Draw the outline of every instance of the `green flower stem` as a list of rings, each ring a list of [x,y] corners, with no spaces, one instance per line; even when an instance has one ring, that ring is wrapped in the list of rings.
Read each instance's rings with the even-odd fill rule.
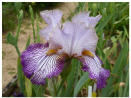
[[[17,45],[15,46],[18,56],[20,57],[21,54],[20,53],[18,46]]]
[[[16,34],[16,41],[18,41],[19,34],[21,26],[21,23],[18,22],[18,26]]]
[[[32,25],[33,29],[33,33],[34,43],[36,42],[35,39],[35,31],[33,23]]]

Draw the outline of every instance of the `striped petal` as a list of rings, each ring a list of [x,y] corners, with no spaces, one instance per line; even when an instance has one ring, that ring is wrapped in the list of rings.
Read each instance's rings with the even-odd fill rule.
[[[65,56],[61,55],[57,55],[55,54],[48,56],[47,57],[46,53],[49,49],[48,48],[48,44],[32,44],[34,45],[30,45],[27,49],[27,50],[24,51],[21,56],[21,62],[23,66],[23,70],[25,75],[33,82],[31,83],[38,84],[44,84],[45,82],[45,78],[50,78],[54,76],[56,76],[60,74],[64,66],[65,60]]]
[[[111,75],[110,74],[109,70],[107,70],[103,68],[102,68],[101,64],[102,66],[102,61],[98,58],[100,57],[97,57],[94,53],[94,58],[88,56],[84,56],[84,58],[80,58],[80,60],[83,64],[82,70],[83,68],[84,71],[88,71],[89,72],[89,76],[92,80],[93,79],[97,81],[97,88],[99,88],[100,89],[105,87],[106,86],[106,82],[107,78]]]

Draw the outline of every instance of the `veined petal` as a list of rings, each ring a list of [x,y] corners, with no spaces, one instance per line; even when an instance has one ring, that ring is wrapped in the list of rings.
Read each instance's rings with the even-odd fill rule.
[[[59,10],[51,10],[49,11],[48,10],[40,12],[40,14],[45,21],[48,25],[53,25],[51,26],[56,27],[56,25],[60,23],[62,16],[62,12]]]
[[[98,39],[98,38],[94,29],[92,28],[88,28],[88,29],[83,26],[82,26],[79,24],[70,22],[66,22],[65,24],[64,22],[63,29],[63,33],[65,34],[63,40],[64,38],[64,43],[63,45],[65,46],[63,46],[66,52],[70,54],[70,55],[77,54],[79,56],[80,56],[82,51],[85,49],[89,50],[93,52],[95,52],[96,46]]]
[[[91,26],[94,27],[96,26],[98,22],[102,17],[101,15],[97,15],[96,17],[89,17],[88,20]]]
[[[44,40],[48,41],[52,35],[52,29],[53,31],[52,26],[48,26],[45,28],[40,30],[39,34],[44,38]]]
[[[102,63],[98,57],[94,54],[94,58],[93,58],[86,56],[82,57],[84,58],[80,58],[80,60],[83,64],[82,70],[83,68],[84,71],[88,71],[89,72],[89,76],[92,80],[93,79],[97,81],[97,88],[101,89],[102,88],[106,86],[106,81],[110,74],[109,70],[107,70],[103,68],[102,69],[102,65],[101,67]]]
[[[71,54],[72,48],[73,44],[72,46],[74,39],[74,34],[75,36],[74,31],[74,30],[73,26],[71,22],[67,22],[63,24],[63,28],[57,28],[53,31],[51,39],[49,40],[50,46],[48,47],[52,48],[57,47],[61,47],[63,52],[68,54],[69,56]]]
[[[89,50],[93,52],[95,52],[97,43],[98,42],[98,38],[94,29],[79,29],[81,30],[76,29],[77,31],[76,30],[77,34],[75,38],[74,45],[73,43],[73,48],[74,50],[73,51],[79,55],[81,55],[81,52],[85,49]],[[77,28],[79,28],[78,26]]]
[[[49,56],[46,55],[46,53],[49,49],[48,50],[48,45],[38,44],[34,44],[30,46],[27,48],[28,49],[24,51],[21,56],[21,62],[23,66],[23,70],[25,75],[33,82],[31,83],[40,84],[44,84],[45,82],[45,78],[50,78],[54,76],[56,76],[61,73],[62,69],[63,69],[66,58],[66,57],[62,55],[58,55],[54,54]]]
[[[99,15],[95,17],[90,17],[89,14],[91,12],[82,12],[84,13],[80,13],[75,16],[72,18],[72,22],[82,24],[80,25],[84,25],[88,28],[93,27],[95,27],[98,22],[101,18],[103,16]]]
[[[47,19],[46,20],[49,25],[48,27],[40,31],[40,34],[44,36],[44,37],[50,44],[50,48],[58,47],[62,47],[63,52],[65,52],[70,56],[77,54],[79,56],[80,56],[82,51],[85,49],[89,50],[93,52],[95,52],[98,39],[93,25],[97,23],[100,17],[96,16],[97,17],[89,17],[89,13],[85,13],[81,13],[73,17],[72,22],[65,22],[62,26],[63,26],[61,29],[61,26],[57,26],[55,25],[55,29],[52,24],[51,26],[52,22]],[[54,21],[55,21],[54,16],[49,14],[50,13],[52,13],[52,11],[44,11],[43,13],[43,17],[49,16],[51,21],[51,18]],[[80,23],[89,23],[87,24],[92,25],[90,29],[90,27],[85,27],[85,24],[83,25]],[[55,12],[53,13],[61,13],[58,11],[52,10]],[[53,22],[56,24],[58,22]],[[58,19],[60,19],[60,14],[59,17]]]
[[[73,17],[72,22],[68,22],[64,23],[63,28],[63,32],[64,32],[66,36],[65,35],[66,40],[65,38],[65,44],[62,44],[65,46],[63,46],[66,52],[69,52],[67,53],[71,55],[78,54],[76,55],[80,56],[82,51],[85,49],[89,50],[93,52],[95,52],[98,39],[95,29],[96,24],[97,24],[101,17],[101,15],[99,15],[95,17],[90,17],[89,15],[89,11],[88,13],[84,12],[82,13],[81,13]]]
[[[74,27],[72,23],[68,21],[69,22],[65,22],[63,25],[62,32],[63,40],[64,40],[62,44],[64,51],[70,55],[72,54],[72,50],[74,38],[75,36]]]
[[[55,29],[59,27],[60,27],[60,23],[62,16],[62,12],[59,10],[51,10],[49,11],[48,10],[40,12],[40,14],[45,21],[48,25],[47,27],[41,30],[40,29],[40,33],[39,31],[40,35],[41,35],[46,39],[44,40],[49,40],[49,38],[53,36],[52,34]]]

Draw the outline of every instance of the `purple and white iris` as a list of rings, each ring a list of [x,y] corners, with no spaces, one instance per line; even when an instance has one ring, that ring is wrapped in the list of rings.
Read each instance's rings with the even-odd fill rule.
[[[23,70],[26,77],[30,79],[32,83],[39,84],[44,84],[45,82],[45,78],[50,78],[54,76],[58,76],[66,65],[67,60],[72,58],[76,58],[81,61],[83,65],[82,70],[90,72],[89,73],[89,77],[94,80],[97,81],[97,88],[101,88],[105,87],[107,78],[108,78],[110,74],[109,70],[102,68],[102,62],[98,56],[96,56],[95,52],[98,39],[97,35],[96,34],[95,27],[98,22],[101,18],[101,14],[95,17],[90,17],[88,12],[83,12],[78,14],[72,18],[72,21],[67,21],[63,24],[61,23],[62,13],[60,10],[54,10],[48,11],[48,10],[40,13],[42,17],[48,25],[47,27],[40,31],[40,35],[44,37],[44,38],[47,42],[44,44],[37,43],[31,45],[22,53],[21,58],[21,62],[23,66]]]

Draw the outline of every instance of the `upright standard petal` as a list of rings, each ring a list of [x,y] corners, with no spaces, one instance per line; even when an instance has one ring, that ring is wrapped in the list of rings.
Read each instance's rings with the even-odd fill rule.
[[[101,18],[103,16],[99,15],[95,16],[97,17],[90,17],[89,14],[91,12],[83,12],[78,14],[72,18],[72,22],[82,24],[80,25],[84,25],[88,28],[93,27],[95,27],[98,22]]]
[[[56,27],[60,27],[60,23],[62,16],[62,12],[59,10],[51,10],[49,11],[48,10],[40,12],[40,14],[45,21],[48,25],[47,27],[39,31],[41,32],[39,32],[41,36],[42,35],[46,40],[49,40],[50,36],[52,36],[53,29],[54,31]]]
[[[102,61],[98,58],[100,57],[98,57],[94,54],[93,53],[94,57],[84,56],[84,58],[79,58],[82,63],[83,63],[83,67],[81,68],[85,71],[88,71],[89,72],[89,76],[92,80],[93,79],[97,81],[97,88],[101,89],[101,88],[105,87],[107,78],[111,75],[110,74],[109,70],[107,70],[103,68],[102,68],[101,64],[102,66]]]
[[[96,35],[95,29],[90,29],[92,28],[89,29],[79,28],[79,26],[77,26],[73,29],[77,30],[74,32],[78,32],[77,33],[75,37],[75,40],[73,44],[73,51],[75,54],[76,52],[78,56],[82,54],[80,53],[85,49],[89,50],[93,52],[95,52],[96,48],[96,47],[98,40],[97,33]]]
[[[40,12],[40,14],[45,21],[48,25],[52,25],[54,27],[58,24],[60,23],[62,16],[62,12],[59,10],[51,10],[49,11],[48,10]]]
[[[64,34],[63,33],[64,39],[63,37],[64,41],[63,46],[66,52],[71,55],[77,54],[79,57],[81,54],[81,52],[85,49],[92,50],[90,51],[95,52],[96,47],[98,39],[98,38],[94,29],[92,28],[88,28],[88,29],[83,26],[82,26],[79,24],[70,22],[66,22],[65,24],[64,22],[63,29],[64,30],[62,30]]]
[[[46,53],[48,50],[48,44],[34,44],[30,46],[27,48],[28,49],[24,51],[21,56],[21,62],[23,66],[23,70],[25,75],[33,82],[31,83],[40,84],[44,84],[45,82],[45,78],[50,78],[54,76],[57,76],[62,70],[64,66],[65,61],[65,59],[66,61],[65,56],[61,55],[57,55],[55,54],[48,56],[47,57]]]

